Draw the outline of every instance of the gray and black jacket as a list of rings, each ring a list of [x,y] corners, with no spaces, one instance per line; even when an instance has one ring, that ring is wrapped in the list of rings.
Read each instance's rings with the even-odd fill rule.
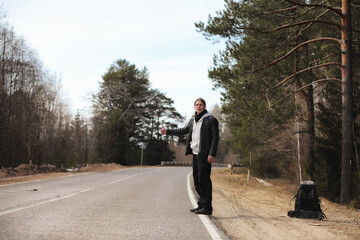
[[[206,157],[209,155],[216,157],[217,148],[219,140],[219,124],[217,119],[210,113],[206,113],[203,117],[203,122],[201,127],[200,138],[200,147],[198,155]],[[192,139],[193,125],[194,121],[194,117],[192,117],[189,122],[185,127],[177,129],[167,129],[166,132],[167,135],[174,135],[179,136],[189,134],[186,142],[186,151],[185,155],[193,154],[190,145]]]

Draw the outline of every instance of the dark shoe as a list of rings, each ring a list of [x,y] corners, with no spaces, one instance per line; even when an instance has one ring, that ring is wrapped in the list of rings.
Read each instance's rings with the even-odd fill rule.
[[[194,212],[197,214],[212,215],[212,209],[204,208],[197,210]]]
[[[196,207],[198,208],[190,209],[190,212],[194,212],[201,209],[201,207]]]

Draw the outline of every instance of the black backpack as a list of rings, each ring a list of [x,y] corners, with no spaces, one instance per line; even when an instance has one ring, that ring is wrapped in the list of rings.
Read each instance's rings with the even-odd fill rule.
[[[290,217],[295,217],[300,218],[315,219],[322,220],[320,219],[326,218],[326,216],[322,211],[320,205],[319,199],[318,197],[316,184],[312,181],[302,181],[299,186],[297,194],[292,198],[294,199],[295,197],[295,211],[290,210],[288,213],[289,218]]]

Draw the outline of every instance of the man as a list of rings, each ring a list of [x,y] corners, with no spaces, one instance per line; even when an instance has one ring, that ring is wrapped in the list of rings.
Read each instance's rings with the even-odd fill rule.
[[[161,134],[165,135],[183,135],[188,134],[186,145],[186,155],[193,154],[193,176],[195,188],[199,196],[198,207],[190,210],[191,212],[195,212],[197,214],[201,214],[212,215],[212,183],[210,178],[211,170],[211,163],[213,163],[216,155],[219,136],[218,120],[210,113],[206,109],[206,103],[204,99],[199,98],[194,101],[195,116],[191,119],[186,127],[177,129],[166,129],[162,126]]]

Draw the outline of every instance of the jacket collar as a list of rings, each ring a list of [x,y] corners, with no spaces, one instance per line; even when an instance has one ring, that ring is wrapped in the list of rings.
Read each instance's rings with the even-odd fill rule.
[[[210,116],[211,116],[213,115],[209,112],[207,112],[197,121],[199,122]],[[194,122],[197,122],[195,120],[195,116],[194,118]]]

